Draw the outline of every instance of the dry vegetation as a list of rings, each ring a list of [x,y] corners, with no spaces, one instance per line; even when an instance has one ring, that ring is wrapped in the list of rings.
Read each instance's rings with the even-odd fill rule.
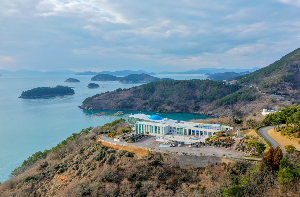
[[[136,147],[130,146],[126,146],[116,145],[105,142],[98,139],[97,142],[97,143],[109,148],[112,148],[113,149],[126,151],[132,153],[134,153],[137,157],[141,158],[142,157],[148,156],[150,153],[150,151],[148,149]]]
[[[300,150],[300,144],[298,143],[299,139],[300,138],[292,139],[287,139],[286,136],[285,136],[280,135],[280,133],[275,131],[276,130],[272,129],[268,131],[268,134],[282,147],[284,147],[288,145],[293,145],[299,152]]]
[[[294,180],[287,185],[285,190],[281,190],[276,174],[264,167],[248,161],[237,161],[230,164],[222,164],[200,168],[180,169],[179,165],[174,161],[170,155],[157,153],[143,153],[138,156],[140,150],[127,150],[137,153],[133,154],[124,150],[114,150],[121,147],[107,147],[97,143],[97,134],[96,130],[78,137],[65,146],[58,149],[54,152],[49,153],[45,159],[40,159],[33,164],[24,172],[18,176],[0,184],[0,197],[23,196],[124,196],[147,196],[151,197],[166,196],[280,196],[290,195],[299,196],[299,177],[295,175]],[[124,123],[118,123],[115,125],[117,129]],[[299,156],[294,160],[299,163]]]

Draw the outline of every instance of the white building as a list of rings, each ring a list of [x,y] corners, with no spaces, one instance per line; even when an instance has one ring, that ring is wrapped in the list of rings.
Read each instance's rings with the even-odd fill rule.
[[[131,124],[135,124],[135,130],[136,134],[142,134],[158,136],[162,136],[170,134],[180,135],[184,136],[195,137],[202,137],[200,136],[208,137],[212,136],[214,133],[227,130],[232,130],[233,128],[226,125],[215,124],[211,124],[197,123],[180,121],[164,118],[164,119],[157,115],[150,116],[143,114],[137,114],[129,116],[129,121]]]
[[[273,110],[265,109],[264,108],[261,114],[265,116],[272,113],[276,113],[278,111]]]

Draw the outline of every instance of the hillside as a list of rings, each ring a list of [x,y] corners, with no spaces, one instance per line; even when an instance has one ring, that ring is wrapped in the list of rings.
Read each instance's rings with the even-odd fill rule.
[[[281,58],[281,59],[266,67],[265,67],[247,75],[236,77],[236,78],[240,83],[257,85],[255,86],[259,87],[263,91],[269,93],[273,93],[286,95],[290,97],[296,98],[300,98],[299,90],[300,88],[300,48],[299,48]]]
[[[271,150],[261,163],[237,160],[233,160],[228,164],[224,163],[203,168],[194,168],[182,169],[170,153],[155,153],[139,154],[138,149],[129,152],[106,147],[97,141],[97,135],[104,130],[121,130],[129,126],[121,119],[100,127],[83,129],[80,133],[75,133],[52,149],[35,153],[25,161],[22,166],[14,171],[10,180],[0,184],[0,197],[21,196],[110,196],[163,196],[167,197],[180,196],[188,196],[192,197],[201,196],[285,196],[291,193],[295,196],[300,196],[299,185],[300,168],[295,164],[299,162],[299,155],[291,156],[291,160],[283,159],[278,149]],[[275,165],[273,161],[278,161]]]
[[[290,107],[273,114],[269,114],[265,119],[263,123],[263,124],[267,126],[271,125],[275,125],[275,132],[277,132],[282,136],[288,139],[292,140],[296,142],[299,147],[300,145],[300,105],[296,107]],[[283,126],[278,126],[281,125]]]
[[[253,112],[267,105],[268,95],[262,95],[257,92],[255,88],[242,87],[238,85],[228,85],[221,82],[206,80],[175,80],[173,81],[159,81],[146,84],[128,89],[118,89],[115,91],[95,95],[84,100],[82,105],[79,107],[85,110],[117,110],[140,111],[174,112],[181,112],[198,113],[210,116],[219,116],[223,115],[230,116],[237,116],[239,117]]]
[[[240,76],[245,75],[251,73],[247,71],[248,72],[239,72],[241,73],[232,72],[216,73],[209,75],[207,78],[211,80],[218,81],[224,81],[222,80],[230,81],[237,77],[238,76]]]

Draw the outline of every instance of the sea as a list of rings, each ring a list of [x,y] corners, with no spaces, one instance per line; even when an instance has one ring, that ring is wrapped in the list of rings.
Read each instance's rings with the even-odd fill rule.
[[[87,88],[87,84],[91,82],[91,75],[79,75],[63,74],[59,75],[49,74],[3,74],[0,78],[0,182],[8,180],[10,173],[32,154],[38,151],[42,151],[49,149],[65,139],[73,133],[77,133],[90,126],[95,127],[123,117],[124,116],[98,116],[92,115],[102,111],[84,111],[78,108],[84,99],[102,92],[112,91],[118,88],[128,88],[141,85],[136,83],[121,83],[114,81],[100,82],[94,82],[100,85],[100,88],[94,89]],[[62,85],[74,88],[75,94],[71,96],[67,96],[39,99],[24,99],[18,98],[23,91],[38,87],[53,87],[57,85]],[[180,120],[203,119],[208,118],[199,115],[180,113],[175,113],[171,114],[163,113],[162,117]],[[160,74],[155,77],[166,78],[172,78],[178,80],[201,79],[206,79],[207,75]],[[71,83],[63,82],[68,78],[75,78],[81,81],[78,83]],[[125,114],[138,112],[133,111],[125,112]],[[143,112],[146,114],[156,114],[152,112]]]

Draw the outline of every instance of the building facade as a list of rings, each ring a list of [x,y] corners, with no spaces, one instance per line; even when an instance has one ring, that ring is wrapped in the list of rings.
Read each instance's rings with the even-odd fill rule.
[[[170,135],[175,135],[192,136],[199,137],[204,136],[209,137],[213,135],[217,132],[228,130],[232,130],[233,128],[226,125],[212,124],[197,123],[189,122],[178,121],[170,119],[164,119],[156,115],[152,116],[149,116],[142,114],[135,116],[133,114],[131,118],[137,117],[137,121],[135,121],[135,134],[142,134],[159,136]]]

